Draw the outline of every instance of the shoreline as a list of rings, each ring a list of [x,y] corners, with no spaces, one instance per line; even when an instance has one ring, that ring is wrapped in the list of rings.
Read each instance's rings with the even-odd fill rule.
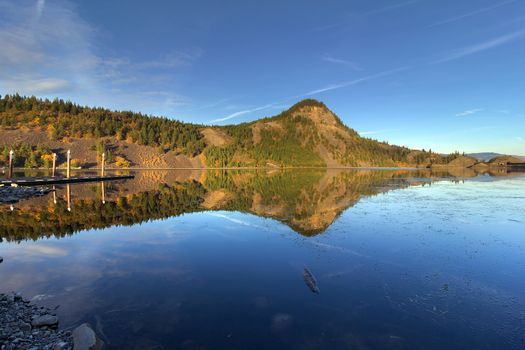
[[[31,301],[24,298],[18,293],[8,294],[0,293],[0,348],[4,350],[25,349],[47,349],[60,350],[83,349],[101,349],[104,343],[97,336],[89,324],[84,323],[76,327],[72,330],[66,329],[59,329],[59,320],[55,311],[59,306],[52,309],[43,306],[39,306]]]
[[[307,166],[303,167],[204,167],[206,168],[198,167],[142,167],[120,168],[114,168],[104,167],[105,171],[121,171],[144,170],[223,170],[292,170],[296,169],[315,170],[432,170],[432,168],[410,167],[331,167],[324,167]],[[18,167],[13,170],[34,171],[52,171],[48,168],[20,168]],[[101,170],[100,166],[90,168],[72,168],[72,171],[90,171]],[[57,168],[58,173],[67,171],[65,169]],[[453,169],[462,168],[466,168],[464,167],[448,167]],[[3,171],[7,172],[8,168],[1,168]]]
[[[286,167],[138,167],[122,168],[104,167],[105,171],[132,171],[136,170],[145,171],[149,170],[153,171],[160,170],[199,170],[203,171],[210,170],[433,170],[435,171],[453,169],[472,169],[475,167],[453,166],[443,166],[428,167],[372,167],[348,167],[342,166],[336,167],[332,166],[328,167],[320,167],[312,166],[298,167],[294,166]],[[30,168],[16,167],[13,171],[52,171],[48,168]],[[89,168],[72,168],[71,170],[75,172],[88,171],[100,171],[101,167],[91,167]],[[486,170],[503,169],[512,169],[512,166],[487,166]],[[63,168],[57,168],[57,173],[65,172],[67,170]],[[0,168],[5,173],[9,172],[7,168]]]

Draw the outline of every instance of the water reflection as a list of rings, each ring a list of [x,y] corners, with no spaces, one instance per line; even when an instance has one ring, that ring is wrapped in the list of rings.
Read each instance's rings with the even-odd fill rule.
[[[169,171],[135,171],[135,179],[108,183],[97,183],[53,186],[54,191],[47,196],[23,201],[12,206],[10,211],[0,210],[0,236],[8,240],[36,239],[51,236],[60,237],[90,228],[103,228],[115,225],[130,225],[150,220],[160,219],[198,211],[211,210],[238,211],[275,219],[284,223],[300,234],[311,236],[325,231],[343,211],[357,203],[361,198],[376,195],[390,190],[428,184],[440,180],[461,181],[472,175],[467,169],[444,173],[402,170],[362,171],[335,170],[258,172],[254,171],[196,171],[177,172]],[[493,175],[509,175],[507,172]]]
[[[1,236],[8,241],[0,243],[0,253],[5,259],[0,267],[1,291],[17,290],[41,303],[57,308],[63,328],[90,322],[111,349],[405,349],[523,348],[525,325],[525,280],[519,278],[525,269],[524,244],[525,177],[505,173],[471,178],[465,173],[431,173],[423,171],[377,171],[173,172],[137,172],[134,180],[55,187],[56,193],[14,204],[14,211],[1,207]],[[320,292],[314,295],[304,281],[305,266],[315,276]]]

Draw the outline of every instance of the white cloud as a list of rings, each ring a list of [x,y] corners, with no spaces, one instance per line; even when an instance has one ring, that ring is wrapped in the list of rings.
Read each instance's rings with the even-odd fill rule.
[[[94,32],[91,27],[76,14],[74,7],[65,2],[50,4],[42,0],[36,2],[30,1],[9,2],[0,0],[0,41],[2,45],[0,52],[0,82],[5,88],[14,89],[21,94],[57,93],[69,91],[75,85],[84,84],[89,80],[81,74],[87,69],[93,68],[99,60],[92,52],[91,42]]]
[[[359,65],[354,62],[347,60],[337,58],[327,55],[326,55],[322,57],[322,60],[331,63],[333,63],[347,66],[356,71],[363,71],[363,69]]]
[[[36,11],[37,17],[38,19],[41,15],[44,9],[45,4],[45,0],[37,0]]]
[[[5,88],[10,91],[25,91],[26,93],[38,95],[41,94],[51,94],[60,92],[67,88],[69,84],[65,79],[59,79],[50,78],[48,79],[41,79],[37,80],[29,79],[17,79],[19,80],[12,79],[5,82]]]
[[[170,113],[179,106],[189,104],[189,99],[178,94],[170,89],[178,71],[190,65],[203,54],[202,50],[195,48],[163,53],[156,53],[144,61],[137,62],[125,57],[104,57],[99,46],[99,30],[79,16],[76,6],[68,1],[23,0],[17,1],[0,0],[0,93],[4,94],[17,92],[24,95],[38,95],[42,97],[63,97],[84,104],[105,105],[113,108],[142,110],[147,109],[156,113]],[[154,91],[163,91],[163,94],[155,94]]]
[[[211,123],[216,122],[220,122],[228,120],[244,115],[258,111],[259,111],[272,108],[276,106],[278,104],[276,103],[271,103],[273,104],[269,104],[262,106],[250,109],[243,110],[233,113],[221,118],[215,119],[210,121]]]
[[[462,20],[462,19],[466,18],[495,9],[508,4],[516,2],[516,0],[507,0],[509,1],[504,1],[490,6],[478,9],[462,15],[457,16],[444,20],[440,21],[429,26],[429,28],[438,26]]]
[[[391,4],[383,7],[372,10],[364,14],[366,14],[366,15],[370,14],[381,13],[399,9],[416,3],[420,2],[420,0],[408,0],[408,1]]]
[[[451,61],[483,51],[499,46],[503,45],[517,39],[525,34],[525,30],[521,30],[519,31],[513,32],[478,44],[461,48],[451,52],[440,59],[439,59],[431,63],[441,63]]]
[[[401,67],[394,69],[390,70],[352,80],[338,83],[326,86],[319,89],[313,90],[306,93],[304,97],[315,95],[321,93],[354,85],[371,80],[383,77],[390,75],[409,69],[411,67]]]
[[[226,220],[239,225],[257,228],[267,231],[268,229],[265,227],[260,225],[254,224],[250,222],[242,220],[232,217],[229,213],[227,214],[223,214],[220,212],[208,212],[208,215],[213,216],[218,218],[222,218]]]
[[[352,23],[352,17],[366,16],[384,13],[392,11],[415,4],[420,2],[422,0],[408,0],[408,1],[396,3],[390,3],[389,5],[378,8],[365,12],[361,14],[351,14],[350,17],[347,13],[345,20],[316,27],[311,30],[313,32],[320,32],[337,28],[343,27]]]
[[[343,88],[354,85],[371,80],[376,79],[400,72],[408,69],[411,67],[403,67],[394,69],[352,80],[334,84],[326,86],[322,88],[310,91],[301,95],[291,96],[282,100],[262,106],[250,109],[241,110],[218,119],[211,120],[210,123],[226,121],[240,116],[263,110],[274,108],[284,108],[286,102],[308,97],[329,91]]]
[[[372,135],[384,133],[395,131],[395,129],[384,129],[380,130],[366,131],[358,132],[361,136]]]
[[[475,114],[484,110],[485,109],[479,108],[475,108],[477,109],[472,109],[463,111],[456,114],[456,116],[460,117],[467,116]]]
[[[137,68],[143,69],[154,68],[160,68],[164,69],[169,68],[176,68],[189,65],[194,61],[202,56],[204,50],[197,48],[193,48],[193,49],[186,51],[171,52],[160,57],[149,61],[140,62],[133,65]]]

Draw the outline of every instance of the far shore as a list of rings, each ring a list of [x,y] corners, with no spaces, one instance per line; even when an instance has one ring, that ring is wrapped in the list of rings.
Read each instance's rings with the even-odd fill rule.
[[[405,170],[430,170],[433,168],[411,167],[320,167],[310,166],[308,167],[139,167],[121,168],[105,167],[104,171],[122,171],[145,170],[279,170],[302,169],[329,170]],[[27,168],[15,167],[14,170],[33,171],[52,171],[48,168]],[[91,167],[87,168],[72,168],[71,171],[86,171],[101,170],[101,167]],[[56,172],[65,172],[66,168],[57,168]],[[0,168],[2,171],[7,172],[8,168]],[[465,168],[463,167],[454,167],[457,168]]]
[[[372,167],[358,167],[332,166],[322,167],[310,166],[298,167],[294,166],[284,167],[130,167],[126,168],[104,167],[105,171],[130,171],[139,170],[143,171],[148,170],[283,170],[304,169],[327,170],[433,170],[435,171],[451,169],[476,169],[475,166],[468,167],[466,166],[456,166],[439,165],[431,167]],[[51,168],[33,168],[15,167],[14,170],[32,171],[51,171]],[[89,167],[71,168],[72,171],[90,171],[101,170],[101,167]],[[497,165],[488,165],[484,168],[478,169],[477,170],[499,169],[512,168],[508,166]],[[55,170],[58,172],[65,172],[66,168],[60,167]],[[8,172],[8,168],[0,168],[0,171]]]

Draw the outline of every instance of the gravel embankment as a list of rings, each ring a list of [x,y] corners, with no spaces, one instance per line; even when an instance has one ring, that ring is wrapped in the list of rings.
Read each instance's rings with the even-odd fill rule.
[[[59,320],[53,309],[35,305],[18,294],[0,294],[0,350],[91,350],[101,350],[104,344],[96,335],[89,325],[85,323],[77,327],[72,331],[58,330]]]
[[[38,349],[61,350],[72,349],[73,345],[71,332],[67,332],[58,330],[58,319],[56,315],[52,310],[43,307],[39,307],[24,299],[18,294],[8,295],[4,294],[0,294],[0,347],[2,350],[23,349]]]

